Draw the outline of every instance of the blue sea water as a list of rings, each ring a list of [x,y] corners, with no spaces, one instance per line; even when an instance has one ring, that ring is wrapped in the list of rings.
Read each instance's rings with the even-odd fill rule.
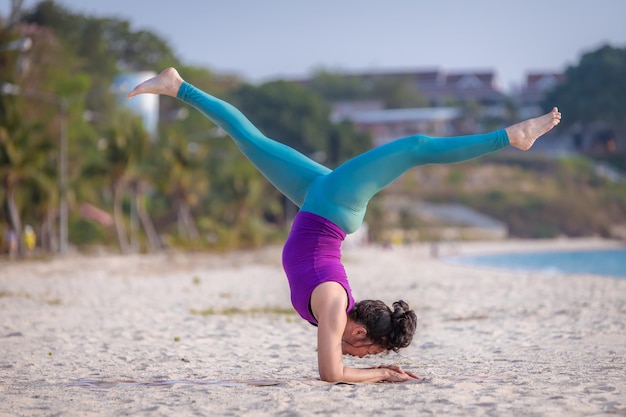
[[[505,269],[538,271],[552,273],[585,274],[601,275],[616,278],[626,279],[626,248],[614,248],[610,249],[588,250],[556,251],[533,252],[450,257],[445,260],[452,263],[486,267],[505,268]]]

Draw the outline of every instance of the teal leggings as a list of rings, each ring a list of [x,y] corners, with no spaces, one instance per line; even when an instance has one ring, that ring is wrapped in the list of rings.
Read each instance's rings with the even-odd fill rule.
[[[368,201],[378,192],[411,168],[430,163],[454,163],[478,157],[503,148],[510,144],[505,130],[484,134],[444,138],[433,138],[422,135],[417,135],[399,139],[368,151],[346,162],[333,171],[287,146],[265,136],[235,107],[184,82],[178,91],[177,98],[197,109],[229,134],[243,153],[260,172],[282,193],[302,210],[316,214],[330,220],[347,233],[354,233],[362,223]]]

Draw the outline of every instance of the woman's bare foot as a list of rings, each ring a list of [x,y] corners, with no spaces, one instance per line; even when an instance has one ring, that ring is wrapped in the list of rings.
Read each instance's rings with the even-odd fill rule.
[[[524,121],[511,126],[506,129],[510,144],[517,148],[525,151],[531,148],[535,141],[537,139],[549,131],[555,126],[559,124],[561,119],[561,114],[555,106],[552,111],[542,116]]]
[[[150,94],[161,94],[176,97],[183,80],[175,68],[170,67],[164,70],[158,75],[141,83],[128,93],[127,97],[130,98],[136,95],[149,93]]]

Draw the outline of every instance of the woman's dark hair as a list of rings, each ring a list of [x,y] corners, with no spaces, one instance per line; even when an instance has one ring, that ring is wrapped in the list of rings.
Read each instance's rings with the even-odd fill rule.
[[[409,308],[408,304],[401,300],[393,303],[393,311],[383,302],[379,300],[364,300],[356,303],[348,315],[350,319],[366,327],[368,334],[368,338],[375,344],[383,347],[387,350],[392,350],[396,352],[401,348],[407,347],[411,342],[416,329],[417,319],[415,312]]]

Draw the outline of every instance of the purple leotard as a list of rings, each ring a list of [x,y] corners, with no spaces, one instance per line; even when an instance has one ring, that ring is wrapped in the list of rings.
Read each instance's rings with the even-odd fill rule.
[[[313,291],[320,284],[326,282],[336,282],[343,286],[346,291],[348,299],[347,313],[354,307],[354,300],[344,267],[341,262],[341,245],[346,235],[336,224],[316,214],[300,211],[296,216],[288,239],[283,250],[283,266],[290,284],[292,305],[302,318],[316,325],[317,321],[311,311],[310,300]]]

